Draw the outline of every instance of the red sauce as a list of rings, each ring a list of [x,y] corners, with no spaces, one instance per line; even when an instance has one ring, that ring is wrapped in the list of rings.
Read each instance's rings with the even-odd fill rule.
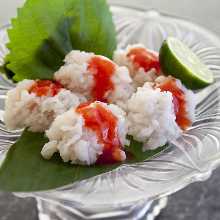
[[[172,79],[167,79],[166,81],[162,83],[158,86],[161,90],[162,91],[168,91],[172,93],[173,97],[174,110],[176,115],[176,121],[179,126],[184,130],[188,128],[192,123],[191,122],[188,118],[187,116],[186,105],[185,95],[183,91],[177,86],[176,81],[175,79],[171,78]]]
[[[86,103],[88,104],[83,104],[78,107],[76,111],[77,112],[83,116],[85,123],[85,127],[95,132],[97,136],[98,140],[99,143],[104,145],[104,149],[102,154],[98,157],[97,164],[109,164],[121,161],[123,160],[120,153],[121,148],[121,144],[118,135],[117,124],[117,120],[118,120],[112,113],[112,112],[103,107],[101,104],[97,103],[93,106],[89,105],[91,103]]]
[[[62,89],[62,85],[60,83],[51,81],[49,80],[37,80],[32,86],[29,91],[31,93],[37,94],[35,95],[39,97],[45,96],[49,96],[53,97],[53,96],[57,95],[58,92]]]
[[[93,75],[95,83],[92,91],[93,99],[96,100],[104,102],[107,102],[106,97],[107,92],[114,90],[114,85],[111,79],[115,71],[115,67],[114,63],[107,59],[103,58],[100,56],[95,56],[91,58],[88,65],[88,69]]]
[[[158,74],[160,72],[160,68],[159,57],[155,54],[154,53],[149,51],[144,48],[137,48],[139,47],[131,49],[127,56],[130,58],[138,70],[140,67],[144,68],[145,72],[146,72],[152,69],[153,68],[155,68]]]

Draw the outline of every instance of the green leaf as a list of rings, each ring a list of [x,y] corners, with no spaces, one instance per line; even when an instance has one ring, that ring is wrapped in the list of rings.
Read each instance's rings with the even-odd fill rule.
[[[26,192],[52,189],[58,187],[101,174],[108,172],[120,166],[122,164],[106,165],[99,165],[87,166],[73,165],[69,163],[64,163],[57,153],[51,160],[44,160],[41,155],[40,152],[44,144],[48,141],[42,133],[35,133],[24,131],[23,135],[20,138],[9,150],[5,159],[0,168],[0,189],[4,191],[21,192]],[[132,154],[126,163],[132,163],[146,160],[162,151],[164,147],[156,149],[156,150],[143,153],[141,148],[141,144],[133,140],[132,139],[131,146],[125,148]]]
[[[31,79],[52,79],[54,71],[56,71],[63,63],[64,56],[73,49],[83,50],[106,56],[111,58],[114,50],[116,47],[116,36],[111,14],[108,6],[105,0],[96,0],[94,1],[88,0],[27,0],[23,7],[18,10],[18,14],[16,19],[12,19],[12,28],[8,30],[10,42],[7,46],[9,48],[10,52],[6,59],[8,63],[7,68],[11,70],[15,74],[14,78],[17,82],[26,78]]]
[[[9,79],[13,79],[14,73],[12,72],[8,69],[7,68],[7,64],[5,63],[4,65],[0,66],[0,74],[5,74],[8,78]]]
[[[135,141],[132,136],[128,136],[128,137],[130,140],[130,146],[126,147],[126,151],[130,153],[134,157],[130,158],[129,162],[141,162],[146,160],[147,159],[151,158],[159,153],[164,150],[167,146],[167,145],[159,147],[156,149],[152,150],[148,150],[144,152],[142,151],[143,143]]]
[[[0,73],[5,73],[5,69],[4,66],[0,66]]]

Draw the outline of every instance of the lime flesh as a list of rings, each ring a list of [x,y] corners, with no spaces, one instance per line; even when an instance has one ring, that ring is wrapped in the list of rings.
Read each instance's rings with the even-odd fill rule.
[[[199,89],[204,87],[214,82],[213,74],[208,68],[188,47],[179,40],[173,37],[169,37],[164,41],[160,50],[159,58],[162,71],[167,75],[171,75],[181,80],[185,85],[187,87],[191,89]]]

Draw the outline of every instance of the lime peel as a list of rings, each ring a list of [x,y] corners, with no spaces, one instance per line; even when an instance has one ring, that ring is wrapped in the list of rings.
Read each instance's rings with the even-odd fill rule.
[[[163,43],[159,54],[159,58],[162,71],[167,75],[171,75],[181,80],[188,88],[193,89],[199,89],[204,87],[214,82],[213,73],[208,68],[199,58],[196,54],[192,51],[183,43],[179,40],[173,37],[168,37]]]

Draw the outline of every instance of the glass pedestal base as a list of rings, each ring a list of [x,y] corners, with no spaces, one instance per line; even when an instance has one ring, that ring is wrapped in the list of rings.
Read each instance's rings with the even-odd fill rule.
[[[156,216],[158,216],[163,208],[165,208],[167,204],[167,197],[158,200],[151,203],[144,203],[136,205],[134,207],[131,212],[122,212],[124,211],[119,212],[115,211],[100,213],[99,214],[83,213],[75,209],[65,208],[65,206],[59,205],[52,203],[43,200],[37,199],[37,204],[39,215],[39,220],[85,220],[83,219],[90,220],[90,219],[97,220],[127,220],[131,219],[140,220],[154,220]]]

